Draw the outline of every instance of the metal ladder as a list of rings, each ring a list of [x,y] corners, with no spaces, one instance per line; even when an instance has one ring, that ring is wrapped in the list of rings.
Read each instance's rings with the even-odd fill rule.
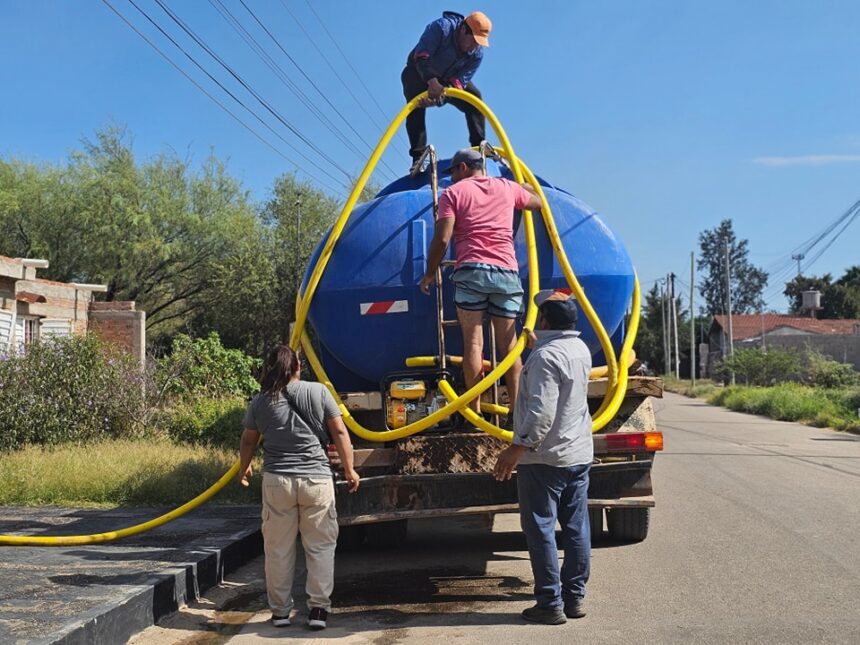
[[[438,353],[437,362],[442,371],[447,368],[448,357],[446,354],[445,327],[459,327],[460,323],[458,319],[448,320],[444,319],[443,302],[442,269],[457,264],[451,260],[443,260],[437,268],[435,277],[436,293],[436,313]],[[438,181],[437,154],[434,146],[428,144],[418,161],[418,168],[422,167],[425,159],[429,161],[434,226],[438,219]],[[491,321],[489,325],[490,364],[492,371],[497,365],[495,332]],[[494,149],[484,140],[480,147],[484,171],[486,172],[486,156],[500,160]],[[495,405],[499,405],[499,394],[498,383],[494,382],[492,388],[492,401]],[[500,420],[498,414],[493,414],[494,425],[499,425]]]

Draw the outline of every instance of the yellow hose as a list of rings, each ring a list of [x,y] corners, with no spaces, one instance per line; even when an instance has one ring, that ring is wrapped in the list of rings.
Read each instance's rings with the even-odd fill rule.
[[[325,384],[337,401],[347,427],[356,435],[370,441],[384,442],[409,436],[432,426],[456,412],[464,413],[464,407],[501,377],[520,356],[526,345],[526,335],[521,334],[513,348],[497,367],[461,396],[451,401],[442,408],[421,420],[394,430],[376,431],[365,428],[356,421],[345,406],[323,368],[304,330],[311,301],[336,244],[369,177],[396,130],[407,116],[427,94],[425,92],[414,98],[402,108],[382,137],[363,170],[332,229],[304,290],[297,299],[296,323],[290,340],[291,347],[297,348],[300,343],[318,379]],[[511,166],[516,181],[523,182],[523,176],[520,165],[507,136],[496,116],[481,100],[465,91],[450,88],[445,91],[450,96],[461,99],[471,104],[483,113],[496,132]],[[529,294],[525,325],[529,328],[533,327],[537,314],[533,299],[539,288],[539,278],[534,231],[531,211],[524,211],[524,221],[529,270]],[[494,425],[497,432],[505,432]]]
[[[181,516],[206,502],[218,492],[236,476],[240,467],[240,463],[238,459],[233,465],[218,481],[205,491],[191,500],[171,511],[149,521],[119,530],[96,534],[71,536],[28,536],[0,535],[0,546],[67,546],[82,545],[112,541],[119,538],[131,536],[153,529]]]
[[[541,213],[554,252],[568,284],[596,334],[607,361],[609,383],[605,397],[600,407],[594,416],[596,421],[609,404],[617,381],[618,366],[610,338],[582,288],[569,262],[554,221],[545,194],[535,176],[526,165],[522,164],[523,170],[528,180],[536,189],[541,199],[543,206]],[[504,150],[499,151],[504,156]]]
[[[405,361],[405,365],[408,367],[435,367],[439,365],[438,357],[432,356],[417,356],[415,357],[408,357]],[[463,361],[462,356],[450,355],[446,355],[446,360],[449,365],[461,365]],[[483,369],[491,368],[491,362],[487,360],[483,360]]]
[[[406,367],[437,367],[439,364],[439,359],[435,356],[410,356],[406,361]],[[588,380],[591,381],[601,378],[605,378],[609,373],[609,365],[599,365],[596,367],[592,367],[588,375]],[[463,365],[463,356],[448,356],[446,359],[450,365]],[[632,350],[627,358],[627,366],[628,368],[636,362],[636,351]],[[504,416],[507,412],[500,411],[508,409],[503,406],[494,406],[499,409],[498,413]],[[491,367],[490,361],[484,360],[484,369]]]
[[[467,406],[470,401],[479,396],[504,374],[521,354],[526,344],[525,334],[521,334],[511,352],[484,378],[459,397],[444,379],[439,382],[439,388],[449,401],[447,405],[421,420],[395,430],[379,432],[364,428],[353,419],[325,372],[304,329],[311,301],[336,244],[371,174],[400,124],[427,94],[425,92],[411,100],[392,121],[368,161],[331,232],[304,290],[297,299],[296,323],[289,344],[295,349],[301,344],[310,363],[320,381],[325,384],[337,400],[347,426],[358,436],[373,441],[387,441],[415,434],[458,412],[488,434],[509,441],[513,434],[486,421]],[[607,361],[610,387],[594,422],[595,431],[607,423],[617,411],[626,389],[627,371],[619,369],[607,335],[571,269],[553,221],[549,204],[535,176],[517,158],[504,130],[496,117],[480,99],[462,90],[448,88],[445,94],[465,101],[478,109],[490,122],[503,146],[497,151],[502,153],[510,164],[515,180],[522,184],[524,175],[542,199],[542,214],[550,239],[568,283],[600,339]],[[106,542],[151,530],[183,515],[206,502],[235,477],[240,466],[238,459],[219,480],[204,492],[168,513],[143,523],[115,531],[89,535],[67,536],[28,536],[0,535],[0,545],[67,546]],[[524,327],[532,329],[538,314],[533,299],[539,288],[539,279],[534,231],[531,211],[524,211],[524,221],[529,270],[529,299]],[[634,303],[629,330],[621,352],[622,364],[631,350],[639,322],[639,284],[637,278],[634,284]]]
[[[525,335],[521,334],[511,352],[492,371],[460,397],[448,395],[454,390],[443,379],[438,385],[449,401],[447,405],[421,420],[394,430],[376,431],[364,428],[349,413],[323,368],[304,331],[310,303],[335,246],[369,177],[396,130],[407,116],[427,94],[422,93],[404,106],[389,126],[368,161],[334,225],[309,279],[305,290],[297,299],[296,323],[289,343],[295,348],[301,343],[319,380],[325,384],[337,401],[346,425],[359,437],[373,441],[388,441],[412,435],[434,425],[457,410],[478,427],[494,436],[509,437],[510,433],[485,421],[465,405],[487,389],[504,374],[521,354],[525,346]],[[445,94],[465,101],[478,109],[490,122],[503,145],[498,150],[509,161],[515,181],[522,183],[524,174],[542,200],[542,213],[549,237],[567,281],[598,337],[608,363],[609,388],[594,420],[595,433],[612,418],[613,401],[623,397],[625,388],[619,388],[618,364],[608,335],[581,287],[568,261],[552,217],[551,209],[540,185],[533,173],[517,158],[502,126],[490,109],[478,98],[467,92],[449,87]],[[536,308],[532,300],[539,287],[534,233],[531,212],[524,211],[524,219],[529,266],[529,302],[524,327],[532,328],[536,318]]]

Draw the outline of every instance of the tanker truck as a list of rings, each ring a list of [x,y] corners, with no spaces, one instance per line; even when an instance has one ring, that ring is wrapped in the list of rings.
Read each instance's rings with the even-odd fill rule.
[[[434,420],[449,401],[442,388],[446,383],[464,391],[459,365],[463,341],[456,323],[450,257],[442,264],[435,294],[424,295],[417,285],[425,272],[438,195],[451,181],[443,175],[451,160],[437,160],[431,147],[428,170],[401,178],[383,188],[374,198],[353,208],[333,246],[327,245],[332,229],[324,236],[312,256],[301,287],[304,292],[321,255],[329,254],[307,310],[308,333],[302,343],[319,378],[338,394],[348,427],[363,430],[353,437],[355,465],[363,480],[359,494],[348,494],[345,482],[337,482],[337,508],[343,543],[354,545],[365,540],[380,545],[395,545],[406,538],[409,519],[517,511],[516,479],[498,483],[490,473],[505,442],[465,422],[459,413],[440,418],[421,432],[389,440],[385,439],[426,419]],[[650,509],[654,506],[651,471],[656,452],[662,449],[662,434],[657,431],[651,397],[663,396],[660,378],[629,375],[627,363],[621,367],[627,385],[614,417],[593,435],[595,460],[590,475],[589,508],[593,540],[601,539],[605,525],[611,539],[641,541],[648,534]],[[635,285],[634,267],[623,245],[592,208],[567,191],[536,176],[550,207],[560,241],[578,280],[611,343],[613,354],[620,351],[627,337],[628,313]],[[536,215],[533,227],[540,289],[570,290],[544,221]],[[516,251],[525,293],[529,294],[529,266],[523,213],[514,213]],[[506,393],[498,381],[482,395],[482,406],[496,426],[502,426]],[[619,385],[600,368],[593,371],[588,390],[591,413],[597,412],[608,390]],[[594,366],[607,363],[596,328],[581,314],[577,328],[592,352]],[[486,174],[513,179],[509,165],[486,145]],[[494,339],[487,329],[485,360],[487,372],[495,367]]]

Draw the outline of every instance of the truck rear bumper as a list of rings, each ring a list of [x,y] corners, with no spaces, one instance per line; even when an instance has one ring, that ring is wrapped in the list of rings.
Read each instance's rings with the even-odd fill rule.
[[[336,491],[339,525],[349,525],[413,518],[447,516],[465,514],[506,512],[518,510],[516,478],[506,482],[496,482],[490,473],[444,473],[440,474],[392,475],[363,478],[358,493],[350,494],[345,482],[338,482]],[[594,464],[590,472],[589,507],[654,507],[650,474],[652,462],[649,458],[638,461]]]

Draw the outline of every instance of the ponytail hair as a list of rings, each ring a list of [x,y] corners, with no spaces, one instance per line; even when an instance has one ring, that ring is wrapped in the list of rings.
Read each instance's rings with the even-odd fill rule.
[[[297,354],[288,345],[282,344],[273,348],[268,354],[263,367],[261,382],[261,390],[270,394],[273,399],[277,399],[280,393],[287,385],[292,377],[299,372],[299,363]]]

